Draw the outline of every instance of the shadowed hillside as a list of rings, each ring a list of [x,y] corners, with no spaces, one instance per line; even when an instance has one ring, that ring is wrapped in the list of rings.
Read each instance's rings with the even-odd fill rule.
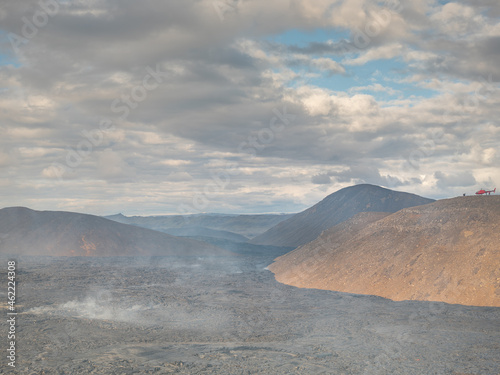
[[[278,224],[261,235],[254,238],[251,242],[255,244],[295,247],[305,244],[315,239],[324,231],[350,218],[360,212],[395,212],[403,208],[421,205],[433,202],[433,200],[407,193],[394,191],[373,185],[363,184],[342,189],[328,196],[320,202],[308,209]]]
[[[287,254],[277,258],[269,268],[280,282],[298,287],[323,289],[362,294],[376,295],[396,300],[425,300],[477,306],[500,306],[500,196],[462,197],[438,201],[427,205],[405,209],[382,218],[359,215],[324,232],[319,238]]]
[[[67,256],[163,256],[176,255],[180,256],[219,255],[227,255],[229,252],[208,244],[190,239],[180,238],[151,230],[123,224],[95,216],[68,212],[36,211],[25,208],[15,207],[0,210],[0,253],[8,254]]]

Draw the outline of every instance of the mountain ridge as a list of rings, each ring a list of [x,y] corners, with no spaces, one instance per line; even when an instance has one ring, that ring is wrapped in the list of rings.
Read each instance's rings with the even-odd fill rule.
[[[64,211],[38,211],[23,207],[7,207],[0,210],[0,253],[24,255],[81,256],[168,256],[173,255],[184,256],[217,255],[229,255],[230,253],[215,246],[190,239],[180,238],[148,229],[120,223],[97,216]]]
[[[395,191],[374,185],[366,184],[360,184],[341,189],[329,195],[311,207],[274,226],[262,234],[252,239],[250,243],[267,245],[295,247],[303,245],[315,239],[324,231],[346,220],[360,212],[395,212],[403,208],[430,203],[435,200],[409,193]]]
[[[226,232],[226,237],[220,233],[214,238],[225,238],[232,239],[228,232],[235,233],[234,239],[238,236],[242,236],[248,238],[252,238],[293,215],[294,214],[262,214],[248,215],[228,214],[229,215],[220,214],[171,215],[147,216],[125,216],[121,214],[117,214],[104,217],[111,220],[167,233],[174,231],[177,228],[202,228]],[[182,229],[187,231],[189,229]]]

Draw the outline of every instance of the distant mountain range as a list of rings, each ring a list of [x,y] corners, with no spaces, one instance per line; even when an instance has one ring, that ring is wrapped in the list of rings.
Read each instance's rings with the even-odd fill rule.
[[[345,292],[376,295],[396,300],[426,300],[468,305],[500,307],[500,196],[462,197],[443,200],[421,206],[403,209],[393,214],[381,213],[362,213],[328,230],[315,240],[278,258],[269,267],[278,281],[299,287],[324,289]]]
[[[314,240],[324,231],[344,221],[361,212],[395,212],[405,208],[434,202],[434,200],[407,193],[394,191],[374,185],[362,184],[342,189],[328,196],[315,205],[281,222],[264,233],[252,239],[251,243],[276,246],[297,247]]]
[[[111,220],[163,232],[179,236],[206,236],[214,238],[223,239],[239,242],[246,241],[250,238],[252,238],[281,222],[293,216],[293,214],[271,214],[249,215],[200,214],[194,215],[135,216],[129,217],[119,214],[105,217]]]
[[[168,228],[162,229],[162,232],[176,236],[183,237],[204,237],[221,239],[228,240],[238,243],[247,242],[248,238],[239,234],[227,231],[210,229],[211,228],[199,227],[195,227],[187,226],[189,227],[177,228]]]
[[[36,211],[20,207],[0,209],[0,254],[68,256],[174,256],[230,255],[231,253],[212,245],[190,239],[177,237],[147,229],[119,223],[97,216],[67,212],[45,211]]]
[[[148,216],[144,217],[138,216],[129,217],[119,214],[100,218],[96,216],[65,212],[38,211],[17,207],[0,210],[0,252],[11,252],[27,254],[76,255],[127,255],[185,253],[202,253],[206,251],[222,251],[217,245],[234,252],[249,254],[281,254],[302,244],[313,240],[325,230],[359,212],[368,211],[380,211],[393,212],[404,207],[427,203],[433,201],[412,194],[396,192],[373,185],[357,185],[332,194],[314,206],[298,214],[225,215],[215,214]],[[113,225],[120,223],[124,226]],[[262,245],[268,249],[258,247]]]

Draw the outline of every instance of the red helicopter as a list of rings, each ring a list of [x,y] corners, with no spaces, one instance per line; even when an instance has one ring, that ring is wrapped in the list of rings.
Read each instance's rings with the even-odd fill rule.
[[[485,194],[490,195],[491,193],[495,193],[496,189],[496,188],[493,190],[486,190],[482,189],[476,192],[475,194],[477,195],[481,195]]]

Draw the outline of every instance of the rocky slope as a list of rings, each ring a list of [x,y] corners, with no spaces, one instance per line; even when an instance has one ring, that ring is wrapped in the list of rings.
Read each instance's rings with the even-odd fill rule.
[[[500,196],[462,197],[438,201],[427,205],[405,209],[381,218],[376,214],[356,216],[349,220],[326,231],[314,241],[276,259],[269,268],[279,282],[305,288],[314,288],[380,296],[396,300],[417,300],[440,301],[456,304],[483,306],[500,306]]]
[[[320,202],[308,209],[282,222],[250,241],[255,244],[295,247],[308,243],[316,238],[324,231],[350,218],[360,212],[395,212],[403,208],[421,205],[433,202],[433,200],[407,193],[394,191],[373,185],[363,184],[342,189],[328,196]]]
[[[180,256],[221,255],[227,255],[231,253],[214,246],[190,239],[180,238],[154,231],[129,225],[122,224],[96,216],[67,212],[37,211],[18,207],[0,209],[0,253],[20,255],[80,256],[165,256],[176,255]]]

